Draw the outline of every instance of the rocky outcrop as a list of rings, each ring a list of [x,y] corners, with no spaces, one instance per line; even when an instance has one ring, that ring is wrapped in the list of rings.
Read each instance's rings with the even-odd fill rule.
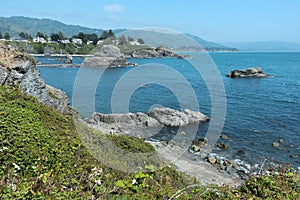
[[[108,57],[103,57],[95,56],[93,57],[86,57],[83,65],[89,67],[114,67],[129,66],[130,64],[126,59],[122,58]]]
[[[263,78],[271,76],[269,74],[265,74],[260,67],[256,67],[258,68],[250,68],[242,70],[234,70],[232,71],[228,74],[225,76],[232,78]]]
[[[124,57],[124,55],[120,53],[120,49],[117,47],[113,45],[104,45],[101,49],[101,51],[94,54],[96,55],[92,57],[86,57],[84,62],[83,65],[89,67],[114,67],[129,66],[130,64]]]
[[[10,49],[2,44],[0,44],[0,85],[13,87],[18,86],[26,93],[35,97],[40,101],[45,103],[65,113],[69,112],[69,101],[65,93],[60,90],[50,86],[46,84],[44,80],[40,76],[40,74],[35,65],[35,60],[31,57]]]
[[[168,108],[153,108],[148,114],[149,117],[153,118],[165,126],[173,127],[186,126],[186,125],[208,120],[208,118],[203,114],[199,112],[192,111],[188,109],[186,109],[182,112]]]
[[[184,58],[184,56],[177,54],[176,55],[173,51],[162,46],[160,46],[156,48],[146,48],[136,49],[132,51],[127,52],[124,54],[128,57],[137,58],[156,58],[169,57],[180,58],[178,59]]]
[[[125,57],[121,53],[119,48],[113,45],[104,45],[101,49],[101,51],[100,52],[96,52],[95,55],[95,56],[106,57],[114,57],[116,58],[121,57]]]
[[[134,113],[122,114],[110,114],[94,113],[92,117],[84,119],[86,123],[94,127],[96,126],[110,130],[110,129],[118,131],[128,131],[133,130],[136,128],[148,128],[168,126],[169,127],[174,127],[185,126],[189,124],[200,123],[206,122],[210,119],[202,113],[193,111],[186,109],[182,112],[173,109],[167,108],[154,108],[148,113],[140,113],[132,114]]]

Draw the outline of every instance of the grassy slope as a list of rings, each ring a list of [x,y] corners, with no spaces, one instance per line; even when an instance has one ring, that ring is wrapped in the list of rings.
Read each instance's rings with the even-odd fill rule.
[[[84,146],[79,137],[72,117],[63,115],[57,111],[41,103],[32,97],[27,96],[17,89],[0,87],[0,199],[15,199],[19,198],[26,199],[92,199],[93,196],[100,199],[168,199],[178,191],[177,195],[182,199],[197,199],[201,198],[212,199],[235,199],[256,197],[260,198],[291,199],[300,199],[300,181],[298,175],[283,173],[279,176],[261,177],[253,177],[240,188],[236,189],[197,186],[198,183],[181,174],[169,166],[162,167],[156,171],[151,171],[151,165],[148,172],[129,174],[112,169],[102,164],[93,157]],[[98,140],[109,139],[118,146],[133,152],[148,152],[154,149],[139,139],[125,136],[106,136],[100,133],[94,132]],[[192,184],[197,185],[180,190]],[[87,129],[82,124],[81,130]],[[138,182],[132,184],[133,179]]]

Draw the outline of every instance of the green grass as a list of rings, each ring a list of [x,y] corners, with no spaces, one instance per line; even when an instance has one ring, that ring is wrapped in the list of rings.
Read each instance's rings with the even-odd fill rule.
[[[152,147],[141,139],[124,136],[108,136],[90,129],[75,120],[70,116],[65,116],[56,110],[39,102],[34,98],[23,94],[21,90],[13,88],[0,87],[0,199],[93,199],[152,199],[168,199],[177,197],[180,199],[300,199],[300,180],[297,174],[283,172],[278,176],[270,176],[252,177],[239,188],[235,189],[227,187],[203,186],[192,178],[177,171],[173,167],[159,161]],[[107,160],[116,156],[115,149],[99,150],[101,146],[105,147],[109,142],[117,148],[122,149],[129,154],[124,156],[128,163],[139,164],[144,163],[144,170],[128,173],[117,170],[106,163]],[[129,153],[151,154],[146,160],[142,155],[139,161]],[[120,166],[125,165],[121,159],[114,164]]]
[[[71,198],[76,199],[83,199],[95,197],[112,198],[120,196],[118,195],[129,196],[141,195],[130,187],[118,188],[116,185],[117,181],[127,181],[137,176],[116,170],[105,165],[95,159],[83,144],[78,131],[86,131],[94,137],[93,141],[99,144],[108,140],[120,148],[133,152],[152,152],[153,148],[138,138],[121,136],[107,136],[98,132],[93,132],[83,125],[76,125],[72,117],[63,115],[58,111],[39,102],[34,98],[24,94],[18,89],[12,88],[0,87],[0,190],[0,199],[13,199],[22,198],[27,199],[40,198],[53,199],[60,198],[67,199]],[[145,190],[144,196],[147,197],[155,196],[160,199],[177,190],[176,185],[183,186],[190,182],[172,168],[166,168],[162,167],[156,172],[149,170],[140,174],[137,179],[144,183],[138,186],[140,190]],[[163,180],[169,172],[173,172],[174,180],[170,179],[172,183],[172,187],[167,186]],[[101,186],[95,183],[96,180],[101,180]],[[160,192],[153,194],[152,190]],[[112,155],[113,151],[107,154]]]

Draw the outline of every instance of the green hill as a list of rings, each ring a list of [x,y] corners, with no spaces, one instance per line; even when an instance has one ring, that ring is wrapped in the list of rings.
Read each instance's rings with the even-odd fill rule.
[[[147,45],[155,47],[162,45],[168,48],[172,49],[176,51],[199,51],[203,50],[212,51],[237,51],[237,49],[229,47],[212,42],[207,41],[197,36],[185,33],[179,33],[171,31],[158,29],[153,28],[155,29],[128,30],[123,33],[125,36],[129,36],[135,39],[142,38]]]
[[[69,25],[62,23],[61,22],[49,19],[36,19],[27,17],[23,17],[19,16],[17,17],[11,17],[7,18],[3,17],[0,17],[0,33],[4,33],[8,32],[12,37],[19,37],[19,32],[24,32],[29,34],[34,37],[37,33],[37,32],[41,32],[50,36],[51,33],[56,33],[60,31],[65,35],[65,36],[70,37],[81,32],[88,34],[96,33],[97,35],[101,35],[101,34],[103,30],[99,29],[90,28],[74,25]]]
[[[81,32],[88,34],[96,33],[99,37],[103,30],[101,29],[90,28],[74,25],[68,25],[55,20],[47,19],[37,19],[26,17],[17,16],[19,17],[12,17],[6,18],[4,17],[0,17],[0,32],[3,36],[7,31],[11,37],[19,37],[19,33],[22,32],[26,33],[32,36],[36,36],[37,32],[41,32],[49,36],[53,33],[58,33],[60,30],[65,36],[70,37],[77,34]],[[236,51],[237,49],[204,40],[197,36],[189,34],[176,34],[164,33],[156,31],[142,30],[136,30],[116,29],[112,31],[118,35],[123,34],[127,36],[130,36],[136,39],[141,38],[146,41],[147,45],[155,47],[162,45],[175,50],[199,50],[199,46],[207,50],[212,51],[218,51],[223,50],[232,51]],[[197,43],[195,46],[195,41]]]

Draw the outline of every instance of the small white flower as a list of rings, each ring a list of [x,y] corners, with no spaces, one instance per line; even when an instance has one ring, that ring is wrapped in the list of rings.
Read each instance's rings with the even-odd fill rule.
[[[0,149],[0,152],[2,152],[9,149],[10,148],[4,147]]]
[[[10,189],[14,191],[15,191],[17,187],[16,184],[12,183],[10,184],[9,185]]]
[[[132,181],[132,185],[136,184],[137,183],[136,179],[133,179]]]
[[[32,166],[32,169],[36,169],[36,166]]]
[[[12,164],[16,170],[20,170],[21,169],[17,164],[13,163]]]
[[[100,180],[95,180],[94,183],[98,185],[101,185],[102,183],[102,181]]]

